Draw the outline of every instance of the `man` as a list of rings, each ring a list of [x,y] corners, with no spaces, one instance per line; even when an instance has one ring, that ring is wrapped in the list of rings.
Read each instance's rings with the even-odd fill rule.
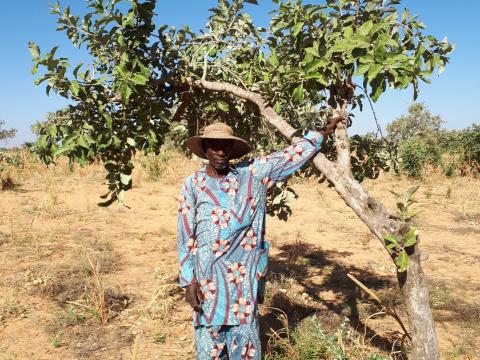
[[[266,274],[269,245],[264,239],[266,197],[267,189],[299,168],[317,153],[325,136],[331,134],[340,118],[329,118],[326,128],[319,132],[309,132],[296,144],[262,158],[243,162],[233,166],[228,162],[249,153],[252,148],[242,139],[234,136],[231,128],[224,123],[215,123],[206,127],[202,136],[195,136],[187,140],[187,145],[193,153],[209,162],[207,166],[186,178],[181,191],[177,228],[178,248],[180,267],[180,285],[186,289],[186,300],[193,307],[197,360],[217,359],[246,360],[261,359],[261,352],[257,318],[258,304],[263,297],[262,285]]]

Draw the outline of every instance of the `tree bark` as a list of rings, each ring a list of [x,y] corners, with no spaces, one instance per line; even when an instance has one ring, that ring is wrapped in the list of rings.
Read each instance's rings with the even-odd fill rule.
[[[348,176],[352,177],[351,166],[351,157],[346,118],[347,112],[347,103],[337,104],[337,106],[333,108],[333,117],[343,117],[346,119],[338,123],[335,132],[335,142],[337,157],[337,163],[339,171]]]
[[[346,141],[339,150],[342,160],[336,164],[326,158],[324,154],[318,153],[313,160],[314,164],[334,186],[338,194],[366,225],[385,247],[384,236],[388,234],[394,234],[398,236],[405,226],[399,218],[389,213],[384,205],[371,196],[350,174],[351,170],[346,171],[345,166],[350,166],[350,155],[346,131],[346,127],[335,135]],[[418,245],[419,237],[417,243],[409,255],[410,265],[406,272],[397,274],[398,281],[403,295],[407,310],[413,343],[412,355],[414,360],[435,360],[439,359],[438,345],[429,300],[427,284],[420,260],[420,251]],[[249,91],[229,83],[202,81],[196,82],[188,80],[191,85],[199,87],[212,91],[228,92],[237,97],[251,102],[257,105],[261,115],[285,137],[289,138],[296,130],[273,110],[264,100],[260,94]],[[295,143],[300,140],[294,137],[291,142]],[[348,160],[344,158],[348,150]]]
[[[419,248],[419,238],[417,235],[417,241],[413,253],[409,254],[409,266],[407,271],[403,273],[397,273],[398,280],[403,296],[407,310],[410,326],[410,331],[413,336],[412,358],[417,360],[422,359],[428,360],[433,359],[440,359],[438,348],[438,342],[434,326],[431,309],[429,305],[429,294],[426,279],[421,264],[421,252]]]

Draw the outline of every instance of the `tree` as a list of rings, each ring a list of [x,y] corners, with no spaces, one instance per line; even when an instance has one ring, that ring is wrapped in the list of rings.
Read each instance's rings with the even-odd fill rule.
[[[424,33],[425,25],[406,10],[399,14],[400,0],[326,0],[313,5],[294,0],[274,1],[279,4],[267,29],[255,27],[241,0],[219,0],[205,28],[195,33],[186,25],[179,29],[166,25],[154,26],[155,0],[130,0],[118,7],[118,1],[86,0],[90,11],[82,19],[71,14],[68,7],[62,11],[58,3],[52,7],[61,31],[65,31],[75,46],[86,48],[93,60],[90,65],[77,64],[71,74],[68,59],[55,56],[57,47],[42,56],[36,43],[28,44],[34,60],[33,73],[42,67],[43,73],[36,83],[46,82],[47,93],[52,90],[72,101],[70,106],[40,128],[37,148],[44,161],[49,162],[62,153],[81,164],[98,158],[105,162],[109,190],[107,204],[116,200],[123,201],[125,191],[131,187],[132,157],[136,151],[157,152],[170,132],[182,131],[187,135],[197,133],[211,119],[225,119],[244,137],[255,140],[261,150],[269,147],[269,140],[282,135],[288,139],[300,129],[319,127],[327,114],[343,115],[348,119],[335,132],[335,154],[329,158],[320,152],[312,162],[333,185],[338,193],[381,242],[398,267],[398,280],[406,303],[413,340],[413,358],[418,359],[439,359],[437,343],[420,256],[417,233],[401,218],[388,212],[384,205],[370,195],[352,176],[350,143],[347,128],[352,119],[347,112],[368,96],[375,102],[387,88],[404,89],[411,85],[416,99],[419,81],[427,82],[434,71],[442,72],[452,48],[446,39],[441,41]],[[257,0],[245,0],[254,4]]]
[[[17,130],[15,129],[6,129],[4,128],[5,124],[5,122],[1,120],[0,121],[0,141],[10,139],[15,137]]]
[[[444,122],[439,115],[433,116],[423,103],[414,103],[408,107],[408,115],[400,117],[387,125],[386,129],[388,133],[387,140],[397,149],[401,162],[401,166],[404,172],[413,177],[421,177],[424,167],[428,164],[438,166],[441,162],[441,153],[442,151],[439,140],[442,135],[441,127]]]
[[[414,103],[409,106],[407,116],[402,116],[388,124],[386,128],[389,137],[396,143],[398,143],[411,137],[416,136],[426,139],[434,138],[438,138],[442,125],[444,122],[439,115],[433,116],[423,103]]]

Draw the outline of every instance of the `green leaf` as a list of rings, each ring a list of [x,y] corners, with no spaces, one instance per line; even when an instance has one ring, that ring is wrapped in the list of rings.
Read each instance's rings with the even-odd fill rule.
[[[74,96],[78,96],[78,95],[80,88],[79,84],[76,80],[72,80],[70,83],[69,89]]]
[[[417,240],[417,229],[414,227],[410,227],[409,230],[405,236],[403,240],[404,240],[404,247],[414,246]]]
[[[305,79],[317,79],[319,83],[320,83],[325,86],[329,85],[328,84],[328,80],[326,76],[324,74],[316,72],[312,72],[314,73],[308,73],[305,75]]]
[[[304,25],[304,22],[298,22],[300,23],[296,23],[293,29],[293,36],[297,36],[301,31]]]
[[[323,59],[318,59],[308,64],[307,64],[305,69],[307,73],[313,72],[315,70],[328,64],[328,62],[326,59],[322,58]]]
[[[405,193],[406,198],[410,198],[419,188],[421,186],[414,186],[416,187],[412,187],[407,190],[406,195]]]
[[[77,144],[83,147],[84,148],[89,149],[90,146],[89,146],[88,142],[83,134],[77,138]]]
[[[224,112],[228,112],[229,111],[229,107],[228,103],[224,102],[226,101],[218,100],[217,103],[217,107]]]
[[[296,102],[300,103],[303,101],[304,97],[303,88],[303,84],[300,84],[293,90],[292,95]]]
[[[31,53],[32,57],[36,59],[40,58],[40,54],[41,55],[39,46],[35,43],[33,42],[29,42],[28,44],[29,52]]]
[[[317,48],[315,47],[309,47],[304,49],[306,53],[306,54],[310,54],[318,58],[319,56],[320,58],[320,55]]]
[[[370,70],[371,64],[360,64],[357,68],[353,75],[355,76],[359,76],[365,73]]]
[[[273,66],[277,67],[279,64],[278,58],[274,49],[272,49],[272,54],[269,59],[269,61]]]
[[[399,245],[396,237],[392,234],[386,234],[388,235],[384,236],[384,240],[388,243],[392,243],[398,245]]]
[[[104,113],[103,116],[105,119],[107,128],[112,129],[112,126],[113,120],[110,114],[106,113]]]
[[[385,78],[381,77],[376,77],[372,83],[372,91],[370,95],[371,99],[375,102],[378,100],[381,95],[385,90],[386,85]]]
[[[57,157],[62,154],[66,152],[70,151],[73,149],[69,146],[63,146],[58,148],[57,148],[55,152],[52,154],[56,157]]]
[[[120,182],[124,185],[128,185],[131,181],[131,175],[129,175],[121,173],[120,176]]]
[[[148,79],[144,74],[140,73],[136,73],[132,78],[132,82],[136,85],[145,85]]]
[[[126,105],[129,101],[129,99],[132,93],[132,90],[128,83],[124,82],[120,87],[120,92],[122,103]]]
[[[382,69],[382,65],[380,64],[373,64],[370,68],[368,72],[368,79],[371,80],[375,79],[375,77],[379,74]]]
[[[395,260],[395,262],[397,266],[399,272],[405,272],[407,269],[409,264],[409,260],[408,255],[405,250],[402,249],[402,250],[398,256]]]
[[[358,30],[358,33],[361,35],[366,35],[369,33],[373,26],[373,24],[372,20],[368,20],[368,21],[362,24]]]
[[[73,73],[74,77],[77,78],[77,74],[80,68],[82,67],[83,63],[80,63],[74,68]]]

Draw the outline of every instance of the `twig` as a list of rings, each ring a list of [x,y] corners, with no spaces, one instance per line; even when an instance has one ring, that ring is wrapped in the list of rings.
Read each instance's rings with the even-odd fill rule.
[[[348,272],[347,276],[360,288],[365,292],[378,303],[379,306],[383,308],[385,313],[391,316],[395,319],[402,329],[406,337],[412,342],[412,339],[405,326],[400,318],[394,309],[385,304],[378,296],[375,292],[367,287],[362,283],[354,276]]]
[[[78,303],[73,301],[67,301],[69,300],[65,301],[65,303],[66,303],[82,307],[92,311],[93,310],[95,309],[91,307],[83,304]]]
[[[132,360],[137,360],[138,350],[138,345],[139,339],[141,335],[139,332],[136,337],[133,344],[132,351]]]
[[[379,132],[382,139],[383,137],[383,133],[380,125],[375,111],[373,105],[372,101],[365,88],[357,84],[354,85],[358,87],[364,92],[364,93],[369,103],[371,110],[373,114],[374,118],[377,128],[377,135]]]
[[[367,327],[368,320],[378,315],[386,314],[386,312],[382,310],[369,316],[365,319],[364,326],[364,332],[362,340],[362,346],[365,347],[365,342]]]

